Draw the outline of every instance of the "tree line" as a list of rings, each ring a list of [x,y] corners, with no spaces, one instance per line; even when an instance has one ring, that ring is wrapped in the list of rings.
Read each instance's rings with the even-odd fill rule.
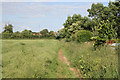
[[[2,39],[31,39],[44,38],[53,38],[51,39],[55,38],[55,32],[54,31],[50,31],[50,32],[46,29],[44,29],[39,32],[33,32],[30,30],[28,30],[26,29],[21,32],[18,31],[14,32],[13,31],[13,25],[11,24],[6,24],[4,28],[4,31],[2,33]]]
[[[95,4],[95,3],[92,4],[90,9],[87,10],[88,14],[89,13],[88,17],[84,16],[83,18],[80,14],[75,14],[72,16],[68,16],[67,19],[63,25],[64,25],[64,28],[63,28],[56,33],[57,37],[57,39],[65,39],[67,41],[72,41],[83,42],[93,40],[95,41],[94,46],[95,48],[102,44],[106,43],[108,40],[108,42],[113,39],[117,39],[119,38],[120,40],[120,2],[119,0],[114,2],[109,2],[108,5],[108,7],[103,5],[104,4],[99,3]]]

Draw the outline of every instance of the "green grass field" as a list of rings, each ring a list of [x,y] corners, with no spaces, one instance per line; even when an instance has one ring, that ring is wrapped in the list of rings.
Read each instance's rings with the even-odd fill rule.
[[[5,78],[75,78],[76,76],[73,72],[69,70],[68,65],[63,62],[59,61],[58,57],[58,53],[60,49],[62,49],[62,53],[67,57],[70,63],[71,67],[75,67],[75,68],[79,69],[80,73],[82,76],[83,77],[90,78],[94,77],[97,78],[101,77],[108,78],[114,78],[118,77],[117,74],[118,58],[116,52],[109,47],[105,48],[104,47],[100,50],[93,51],[92,46],[91,48],[91,43],[89,44],[84,43],[82,44],[78,44],[74,42],[71,42],[67,43],[63,41],[53,40],[42,39],[40,40],[2,40],[2,77]]]
[[[3,68],[3,72],[2,74],[3,78],[41,78],[39,77],[46,78],[57,78],[61,74],[67,73],[69,77],[72,76],[74,77],[70,71],[66,70],[67,66],[63,64],[63,68],[61,71],[59,68],[58,56],[59,46],[59,41],[55,40],[3,40],[2,43],[2,58]]]

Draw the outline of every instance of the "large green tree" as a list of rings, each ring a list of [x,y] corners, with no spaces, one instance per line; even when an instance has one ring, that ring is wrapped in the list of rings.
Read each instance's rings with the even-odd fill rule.
[[[7,38],[5,39],[11,38],[11,36],[13,33],[13,28],[12,24],[6,24],[4,28],[4,31],[2,33],[2,38]]]
[[[113,38],[117,38],[115,37],[112,36],[117,36],[118,39],[119,37],[120,39],[119,35],[120,37],[120,1],[115,1],[117,2],[109,2],[109,3],[108,7],[104,6],[102,6],[104,5],[99,3],[95,4],[92,4],[91,9],[86,10],[90,13],[89,14],[88,16],[92,18],[92,19],[95,23],[94,27],[93,28],[94,33],[94,37],[97,36],[96,39],[97,37],[96,45],[100,45],[102,43],[106,41],[104,40],[109,40]],[[107,30],[107,34],[106,32]],[[112,32],[114,33],[111,33]]]
[[[117,2],[109,2],[109,8],[111,9],[111,13],[112,15],[111,20],[114,20],[116,23],[115,28],[117,28],[117,32],[118,36],[117,36],[120,40],[120,1],[115,1]]]
[[[75,23],[80,20],[82,19],[80,18],[82,18],[80,14],[76,15],[78,14],[74,14],[71,18],[71,16],[68,16],[68,17],[64,24],[63,24],[65,32],[64,34],[66,38],[70,38],[71,34],[68,30],[69,30],[71,25],[74,23]]]
[[[21,33],[19,31],[17,31],[15,32],[11,35],[12,40],[13,39],[18,39],[22,38]]]
[[[11,24],[6,24],[4,28],[4,31],[2,32],[6,32],[13,33],[13,25]]]
[[[86,10],[90,13],[89,14],[88,16],[94,18],[96,20],[100,18],[101,18],[102,12],[104,8],[103,4],[99,3],[95,4],[94,2],[91,7],[91,9]]]
[[[54,35],[55,32],[54,31],[50,31],[49,34],[49,38],[55,38],[55,33]]]
[[[103,21],[105,20],[101,21],[98,25],[98,34],[95,38],[95,42],[94,46],[95,48],[100,45],[106,42],[107,41],[111,40],[112,39],[116,39],[117,35],[116,29],[115,31],[113,24],[112,26],[112,24],[116,22],[112,21],[114,22],[110,22],[109,20]]]
[[[48,33],[48,29],[44,29],[41,31],[40,32],[42,35],[42,37],[48,37],[49,36]]]
[[[31,30],[29,30],[25,29],[25,30],[21,32],[22,39],[23,38],[32,38],[33,34]]]
[[[64,31],[63,31],[66,39],[70,39],[71,38],[72,39],[74,34],[78,31],[82,29],[87,30],[93,31],[92,30],[94,26],[94,21],[89,18],[85,16],[86,17],[82,17],[80,14],[76,15],[78,14],[74,14],[71,18],[71,16],[68,16],[68,17],[64,24],[63,23],[64,28]]]
[[[48,30],[47,29],[43,29],[43,30],[39,32],[42,34],[47,34],[48,32]]]

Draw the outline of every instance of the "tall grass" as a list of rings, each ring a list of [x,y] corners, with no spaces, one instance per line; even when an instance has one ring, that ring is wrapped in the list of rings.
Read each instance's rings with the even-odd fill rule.
[[[76,77],[72,73],[67,66],[67,65],[62,62],[59,62],[58,57],[58,52],[60,48],[60,44],[59,41],[55,40],[52,40],[43,39],[39,40],[3,40],[2,43],[2,69],[3,67],[2,76],[4,78],[59,78],[72,77]]]
[[[81,44],[74,42],[68,42],[53,40],[42,39],[40,40],[3,40],[2,43],[2,69],[3,69],[2,73],[2,77],[5,78],[75,78],[76,76],[70,71],[68,65],[63,62],[59,61],[58,57],[58,53],[61,48],[64,56],[65,55],[71,63],[71,67],[75,67],[80,70],[79,71],[83,78],[114,78],[118,77],[118,54],[115,53],[117,52],[110,47],[103,47],[94,51],[92,47],[92,43],[81,43]]]
[[[61,45],[64,53],[71,63],[71,66],[75,67],[80,70],[79,71],[79,73],[83,76],[81,77],[88,78],[118,78],[118,54],[116,54],[116,50],[115,50],[108,46],[109,47],[102,47],[96,50],[97,51],[93,50],[92,43],[88,42],[90,43],[81,43],[81,44],[74,42],[69,42],[67,43],[63,41],[61,41]]]
[[[57,57],[57,53],[59,49],[58,45],[57,47],[58,41],[54,40],[3,40],[2,43],[2,55],[3,71],[3,77],[6,78],[30,78],[47,77],[53,77],[58,76],[53,72],[51,72],[47,66],[48,65],[52,63],[52,62],[50,63],[49,61],[53,61],[53,59]],[[55,69],[57,61],[55,61],[53,65]]]

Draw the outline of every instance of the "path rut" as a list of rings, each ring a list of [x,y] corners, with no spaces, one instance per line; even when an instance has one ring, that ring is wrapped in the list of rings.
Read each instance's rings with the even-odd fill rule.
[[[62,49],[60,49],[58,53],[58,57],[60,61],[64,62],[64,63],[68,65],[66,66],[68,66],[70,71],[72,71],[75,76],[76,74],[76,77],[81,77],[79,70],[75,68],[73,68],[70,66],[70,62],[68,60],[62,53]]]

